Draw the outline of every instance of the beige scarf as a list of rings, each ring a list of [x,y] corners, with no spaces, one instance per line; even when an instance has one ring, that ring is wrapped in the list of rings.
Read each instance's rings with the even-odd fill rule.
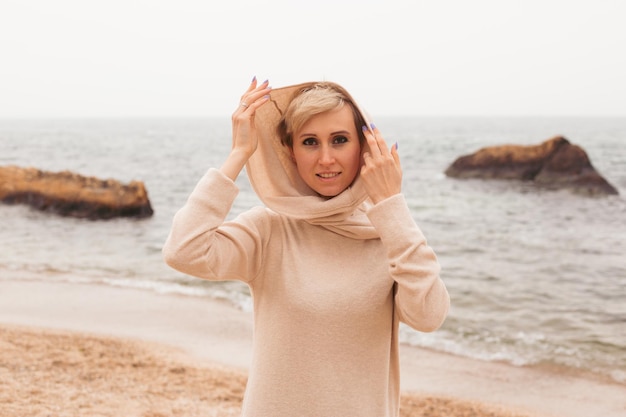
[[[282,115],[297,92],[313,83],[302,84],[273,89],[271,93],[271,100],[256,111],[255,120],[259,141],[257,150],[249,160],[246,169],[251,185],[262,202],[269,208],[277,213],[318,225],[350,238],[359,239],[370,239],[379,237],[365,213],[371,204],[359,176],[350,187],[331,199],[322,198],[303,182],[292,159],[288,148],[282,145],[276,129]],[[359,108],[366,121],[365,113]]]

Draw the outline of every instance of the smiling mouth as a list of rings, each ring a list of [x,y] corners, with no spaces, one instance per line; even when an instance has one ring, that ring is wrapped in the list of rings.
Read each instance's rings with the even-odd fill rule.
[[[323,179],[331,179],[340,175],[342,173],[340,172],[333,172],[329,173],[319,173],[315,175]]]

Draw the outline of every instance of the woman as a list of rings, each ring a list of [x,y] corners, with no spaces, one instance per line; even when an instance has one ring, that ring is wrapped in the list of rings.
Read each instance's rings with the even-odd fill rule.
[[[420,331],[434,331],[444,322],[449,306],[449,295],[440,277],[437,259],[411,215],[401,191],[402,174],[397,147],[388,148],[378,129],[369,124],[349,94],[342,87],[330,82],[310,83],[271,90],[267,81],[258,86],[255,78],[232,116],[233,148],[220,169],[210,168],[176,216],[163,252],[168,265],[185,273],[210,280],[240,280],[248,284],[254,301],[254,334],[253,355],[243,406],[243,416],[385,417],[399,415],[398,329],[400,320]],[[238,190],[234,182],[245,165],[253,188],[266,207],[253,208],[231,221],[225,221]]]

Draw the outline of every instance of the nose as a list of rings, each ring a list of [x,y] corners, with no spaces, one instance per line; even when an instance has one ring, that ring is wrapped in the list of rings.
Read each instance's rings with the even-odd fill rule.
[[[333,151],[331,147],[329,146],[323,146],[320,148],[319,163],[322,165],[329,165],[334,163],[335,159]]]

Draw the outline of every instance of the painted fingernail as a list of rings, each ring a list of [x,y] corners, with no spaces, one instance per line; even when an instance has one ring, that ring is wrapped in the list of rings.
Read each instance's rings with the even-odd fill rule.
[[[375,123],[371,123],[370,125],[371,129],[375,129],[377,127],[373,124]]]
[[[362,131],[365,132],[368,130],[368,127],[364,125],[363,127],[362,125]]]
[[[398,150],[398,146],[399,148],[398,143],[399,142],[396,142],[395,145],[395,149]]]
[[[251,82],[252,82],[252,83],[256,81],[256,76],[254,76]]]

